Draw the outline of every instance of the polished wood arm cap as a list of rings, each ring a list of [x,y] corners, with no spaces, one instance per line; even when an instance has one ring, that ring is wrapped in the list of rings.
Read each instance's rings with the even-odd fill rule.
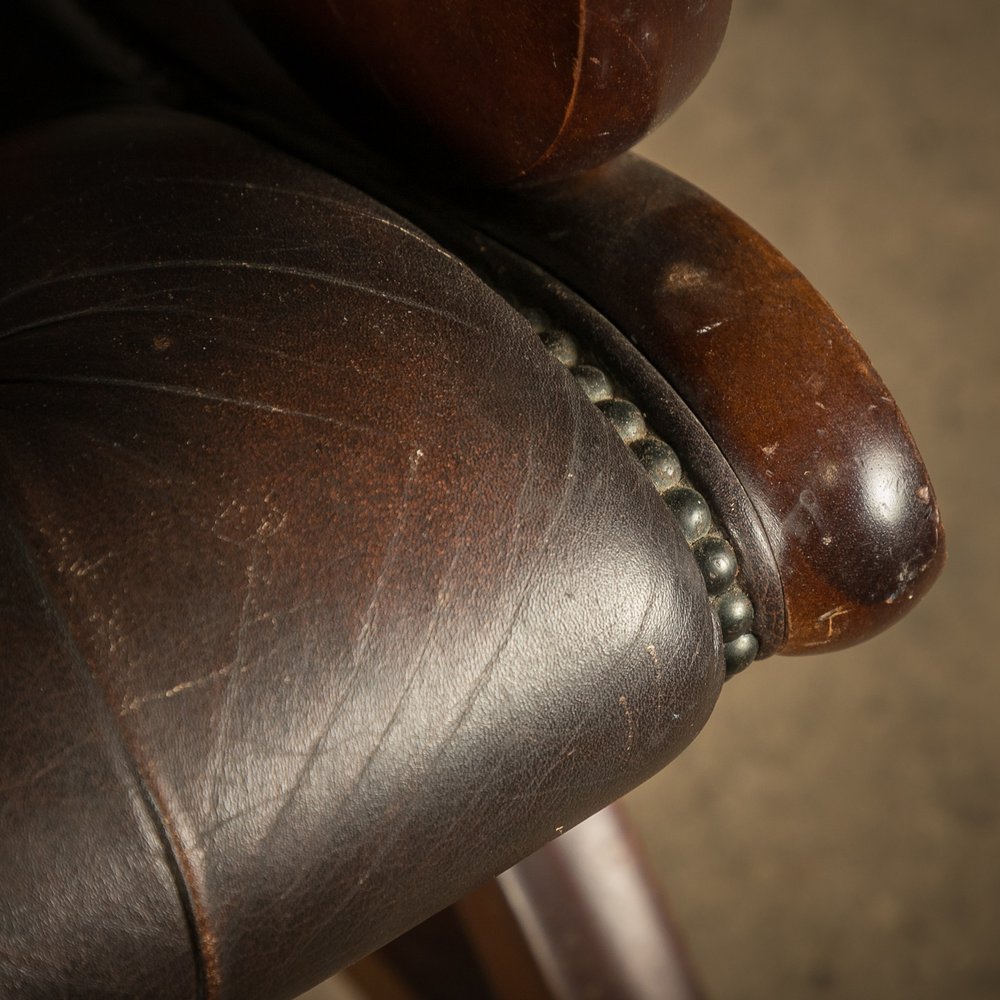
[[[267,0],[233,0],[266,43],[282,53],[285,64],[336,115],[382,131],[387,106],[416,128],[407,137],[414,146],[438,144],[448,160],[457,160],[478,179],[503,184],[551,179],[602,163],[633,145],[689,96],[716,57],[728,20],[732,0],[513,0],[502,4],[477,0],[298,0],[291,4]]]
[[[774,644],[776,652],[801,653],[850,646],[895,623],[927,590],[944,564],[944,536],[932,485],[901,413],[865,353],[830,306],[796,268],[750,226],[696,187],[639,157],[629,155],[585,175],[513,195],[496,195],[479,200],[469,213],[496,238],[532,258],[610,318],[678,392],[718,446],[746,494],[774,557],[783,594],[784,634]]]
[[[724,649],[700,571],[675,521],[627,449],[522,318],[454,256],[392,212],[342,182],[216,122],[155,109],[130,109],[54,121],[0,142],[0,260],[0,671],[4,724],[0,729],[0,996],[286,998],[400,933],[636,785],[681,751],[707,719],[724,680]]]

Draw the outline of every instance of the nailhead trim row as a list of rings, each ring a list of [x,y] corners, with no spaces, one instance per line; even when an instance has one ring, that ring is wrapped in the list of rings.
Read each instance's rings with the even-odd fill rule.
[[[739,568],[735,553],[719,528],[707,501],[692,485],[672,448],[647,426],[643,414],[632,398],[570,334],[554,325],[542,310],[513,303],[529,322],[551,356],[567,368],[591,403],[599,409],[645,471],[656,489],[675,516],[702,572],[712,607],[719,620],[723,638],[727,677],[744,670],[758,655],[758,641],[752,631],[754,612],[752,602],[738,584]]]

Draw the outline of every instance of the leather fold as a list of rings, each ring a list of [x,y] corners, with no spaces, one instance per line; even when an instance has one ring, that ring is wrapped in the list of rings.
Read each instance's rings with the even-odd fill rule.
[[[432,239],[355,190],[236,131],[188,115],[136,109],[59,121],[5,140],[0,242],[0,478],[6,521],[74,652],[75,666],[49,655],[53,631],[44,620],[0,646],[0,675],[39,729],[30,740],[3,743],[8,762],[31,788],[45,785],[47,735],[115,749],[119,777],[92,781],[85,839],[72,830],[73,791],[61,784],[42,796],[0,789],[0,808],[17,808],[3,857],[14,865],[39,825],[48,833],[31,858],[44,880],[1,878],[6,927],[43,910],[58,915],[0,967],[4,990],[27,968],[39,995],[57,979],[62,921],[72,919],[92,953],[72,987],[90,995],[124,995],[137,971],[108,960],[125,928],[152,947],[148,963],[187,962],[185,975],[162,976],[151,996],[189,997],[194,968],[202,997],[287,997],[380,945],[631,788],[681,751],[709,716],[723,678],[722,644],[699,571],[671,515],[611,428],[517,314]],[[177,895],[150,908],[173,915],[166,945],[123,874]],[[7,592],[7,620],[30,622],[41,599],[20,584]],[[74,870],[101,904],[75,911],[61,872]],[[84,670],[97,703],[77,719],[77,688]],[[124,905],[131,918],[109,926],[99,908]],[[140,817],[123,829],[120,798]],[[171,885],[164,859],[174,856],[180,880]]]

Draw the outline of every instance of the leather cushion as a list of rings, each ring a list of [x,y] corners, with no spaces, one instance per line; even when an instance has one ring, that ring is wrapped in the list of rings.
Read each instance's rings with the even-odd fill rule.
[[[6,141],[0,215],[0,476],[5,554],[0,678],[6,693],[0,749],[4,846],[0,854],[0,992],[19,995],[286,997],[377,946],[640,782],[684,747],[709,715],[724,675],[719,637],[699,572],[673,520],[626,449],[517,315],[447,252],[357,191],[223,126],[180,114],[134,109],[57,122]]]

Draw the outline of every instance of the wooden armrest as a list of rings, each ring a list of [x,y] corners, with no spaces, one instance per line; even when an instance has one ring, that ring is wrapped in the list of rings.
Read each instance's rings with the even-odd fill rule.
[[[732,0],[508,0],[499,4],[475,0],[201,0],[73,0],[115,31],[126,26],[126,41],[147,52],[168,49],[258,106],[289,89],[269,64],[269,54],[278,56],[285,70],[337,120],[348,123],[370,144],[393,151],[408,161],[495,184],[523,183],[561,177],[606,161],[632,146],[684,101],[705,75],[721,46]]]
[[[590,173],[522,193],[480,197],[467,212],[473,224],[539,264],[610,318],[680,395],[721,450],[756,516],[730,518],[729,529],[738,550],[764,534],[783,590],[782,612],[765,610],[774,598],[761,600],[761,625],[783,623],[782,634],[763,637],[767,647],[791,654],[843,647],[878,633],[905,614],[927,590],[944,564],[945,548],[939,513],[928,474],[897,406],[865,354],[825,300],[787,260],[748,225],[698,188],[637,156],[631,154]]]

